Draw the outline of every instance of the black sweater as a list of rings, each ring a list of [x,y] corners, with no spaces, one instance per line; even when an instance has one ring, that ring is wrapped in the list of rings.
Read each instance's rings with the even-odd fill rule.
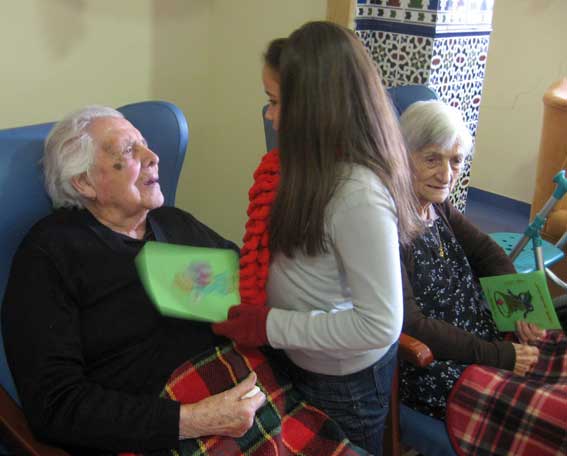
[[[125,451],[146,451],[163,448],[174,448],[178,445],[179,403],[159,398],[159,393],[172,371],[189,358],[220,342],[207,324],[161,317],[143,290],[133,260],[145,242],[116,233],[100,223],[87,210],[57,210],[36,224],[21,244],[14,259],[2,309],[3,334],[8,358],[25,414],[38,438],[66,447],[76,454]],[[188,214],[177,209],[165,207],[149,212],[148,222],[157,241],[206,247],[237,248]]]

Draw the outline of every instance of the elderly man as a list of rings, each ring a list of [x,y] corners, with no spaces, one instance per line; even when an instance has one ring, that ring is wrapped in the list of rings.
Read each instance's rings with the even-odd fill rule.
[[[133,260],[147,240],[207,247],[237,249],[234,244],[224,239],[186,212],[164,206],[158,175],[159,157],[150,150],[141,134],[118,112],[109,108],[92,106],[71,114],[55,126],[46,141],[43,162],[47,190],[56,210],[32,227],[15,256],[2,310],[2,319],[7,354],[26,415],[34,432],[41,438],[65,447],[78,455],[125,451],[147,451],[177,447],[178,440],[213,434],[239,437],[251,427],[257,409],[266,401],[263,392],[241,400],[254,386],[256,379],[253,373],[236,387],[193,404],[182,404],[158,396],[171,372],[186,360],[219,342],[208,324],[164,318],[155,310],[139,282]]]

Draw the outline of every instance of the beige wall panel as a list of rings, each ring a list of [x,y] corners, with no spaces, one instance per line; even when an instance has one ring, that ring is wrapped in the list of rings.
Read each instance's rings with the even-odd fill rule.
[[[265,146],[261,108],[267,101],[261,81],[261,56],[268,42],[273,38],[286,36],[296,28],[309,20],[321,20],[325,18],[326,0],[262,0],[241,0],[237,2],[229,0],[211,0],[210,23],[209,33],[206,37],[209,41],[209,69],[206,95],[206,107],[201,106],[204,117],[199,120],[200,129],[192,128],[192,140],[178,195],[178,205],[187,209],[226,236],[240,244],[244,229],[248,200],[247,193],[252,181],[252,173],[265,151]],[[195,81],[187,81],[187,90],[193,92],[200,90]]]
[[[87,104],[97,103],[115,106],[147,98],[150,88],[151,59],[148,53],[151,37],[149,0],[21,0],[3,2],[0,17],[0,39],[2,54],[0,77],[0,128],[5,128],[56,119],[68,111]]]

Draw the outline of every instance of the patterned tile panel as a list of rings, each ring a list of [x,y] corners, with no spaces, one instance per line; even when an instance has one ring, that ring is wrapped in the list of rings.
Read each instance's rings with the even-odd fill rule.
[[[400,46],[399,41],[400,35],[388,32],[376,31],[357,31],[358,36],[363,42],[377,66],[383,82],[388,88],[392,82],[398,80],[398,56],[400,53]]]
[[[468,190],[470,183],[470,174],[472,159],[470,156],[465,162],[461,173],[453,191],[450,196],[450,201],[456,208],[462,212],[464,212],[466,205]]]
[[[431,62],[430,61],[431,70],[429,83],[433,85],[463,82],[469,80],[483,80],[485,72],[489,42],[489,35],[481,36],[457,37],[444,38],[440,37],[434,40]]]
[[[409,35],[399,35],[400,52],[397,58],[397,68],[398,66],[397,77],[398,81],[402,81],[407,84],[427,84],[430,78],[431,66],[431,58],[434,40],[432,38]]]
[[[460,109],[463,114],[465,123],[471,123],[478,119],[478,113],[480,105],[483,85],[483,80],[474,80],[451,84],[435,85],[429,84],[427,85],[438,94],[440,99],[444,101],[450,105]]]

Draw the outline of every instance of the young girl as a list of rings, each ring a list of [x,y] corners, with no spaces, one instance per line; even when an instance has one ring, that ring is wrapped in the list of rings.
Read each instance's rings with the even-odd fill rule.
[[[249,217],[241,263],[241,305],[231,308],[228,321],[213,326],[216,332],[231,338],[243,346],[270,345],[284,350],[291,361],[294,382],[312,404],[321,408],[337,421],[353,442],[373,454],[381,455],[383,427],[387,411],[403,308],[398,242],[407,243],[419,230],[408,165],[396,119],[374,65],[354,33],[331,23],[313,22],[303,26],[285,39],[273,40],[266,53],[262,79],[271,104],[266,114],[278,132],[280,149],[266,154],[254,176],[256,181],[250,192]]]

